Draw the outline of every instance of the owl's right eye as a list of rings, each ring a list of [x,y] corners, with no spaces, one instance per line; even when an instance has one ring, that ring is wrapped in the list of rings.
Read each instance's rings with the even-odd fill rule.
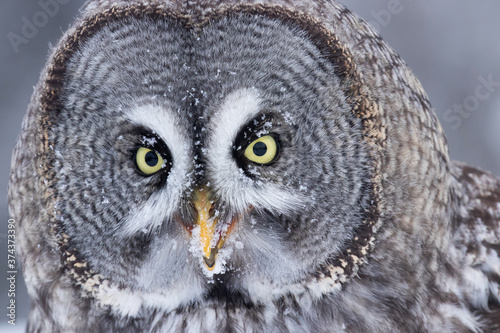
[[[135,154],[135,163],[138,170],[141,174],[148,176],[152,175],[156,173],[165,167],[165,163],[164,159],[160,155],[160,154],[153,150],[145,147],[140,147]]]
[[[275,160],[278,155],[279,151],[279,146],[275,138],[271,135],[266,135],[255,140],[245,149],[244,154],[245,157],[252,162],[262,165],[267,165],[271,163]]]

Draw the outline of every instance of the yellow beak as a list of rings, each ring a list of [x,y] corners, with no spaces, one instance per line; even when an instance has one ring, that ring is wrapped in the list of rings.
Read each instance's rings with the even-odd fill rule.
[[[218,251],[223,245],[228,234],[232,228],[235,221],[232,221],[229,227],[218,231],[217,228],[218,219],[212,215],[212,210],[214,202],[210,200],[210,193],[206,186],[196,190],[196,195],[194,204],[198,214],[196,224],[200,226],[200,244],[204,262],[208,270],[212,271],[214,269]]]

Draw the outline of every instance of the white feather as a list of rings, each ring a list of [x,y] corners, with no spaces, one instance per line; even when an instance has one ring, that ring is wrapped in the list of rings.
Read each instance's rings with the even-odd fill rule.
[[[130,109],[127,111],[127,115],[131,122],[146,127],[158,135],[165,143],[169,148],[172,155],[173,165],[168,178],[167,186],[156,191],[152,194],[145,204],[133,211],[124,222],[124,226],[120,231],[125,237],[133,235],[140,231],[148,232],[162,224],[163,222],[171,219],[173,214],[179,203],[182,193],[189,185],[189,171],[192,163],[191,150],[189,144],[190,140],[181,129],[180,123],[175,113],[167,108],[163,108],[155,105],[150,104]]]
[[[208,167],[210,176],[214,181],[220,197],[237,211],[245,211],[250,207],[271,209],[276,212],[285,213],[302,206],[306,204],[304,197],[298,193],[294,193],[284,188],[262,180],[255,181],[245,175],[243,171],[238,166],[232,155],[232,152],[236,137],[241,129],[260,112],[261,97],[256,88],[247,88],[237,90],[231,93],[225,98],[217,112],[210,122],[211,134],[208,143],[208,157],[209,163]]]

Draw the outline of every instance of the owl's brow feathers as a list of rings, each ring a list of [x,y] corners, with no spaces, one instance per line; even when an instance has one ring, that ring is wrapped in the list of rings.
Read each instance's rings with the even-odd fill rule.
[[[186,152],[189,152],[189,139],[183,131],[179,131],[175,124],[177,124],[176,113],[170,110],[153,105],[145,105],[138,107],[132,108],[126,111],[129,119],[134,124],[143,126],[156,133],[165,143],[171,150],[173,161],[173,165],[170,172],[172,181],[168,182],[166,187],[159,192],[153,193],[143,206],[138,209],[123,221],[123,226],[117,231],[125,237],[131,237],[139,231],[151,232],[166,220],[171,220],[174,212],[179,203],[179,199],[189,176],[184,171],[189,169],[190,162],[193,158]],[[167,196],[162,192],[167,191]]]

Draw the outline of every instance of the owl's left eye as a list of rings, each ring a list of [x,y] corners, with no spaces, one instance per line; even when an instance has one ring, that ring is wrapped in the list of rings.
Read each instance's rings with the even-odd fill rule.
[[[164,161],[160,154],[153,150],[145,147],[140,147],[135,154],[135,163],[138,170],[141,174],[148,176],[152,175],[157,172],[161,170],[164,165]]]
[[[269,164],[275,161],[278,155],[279,146],[278,143],[274,137],[270,135],[265,135],[255,140],[248,145],[244,152],[244,156],[250,161],[258,164],[265,165]]]

